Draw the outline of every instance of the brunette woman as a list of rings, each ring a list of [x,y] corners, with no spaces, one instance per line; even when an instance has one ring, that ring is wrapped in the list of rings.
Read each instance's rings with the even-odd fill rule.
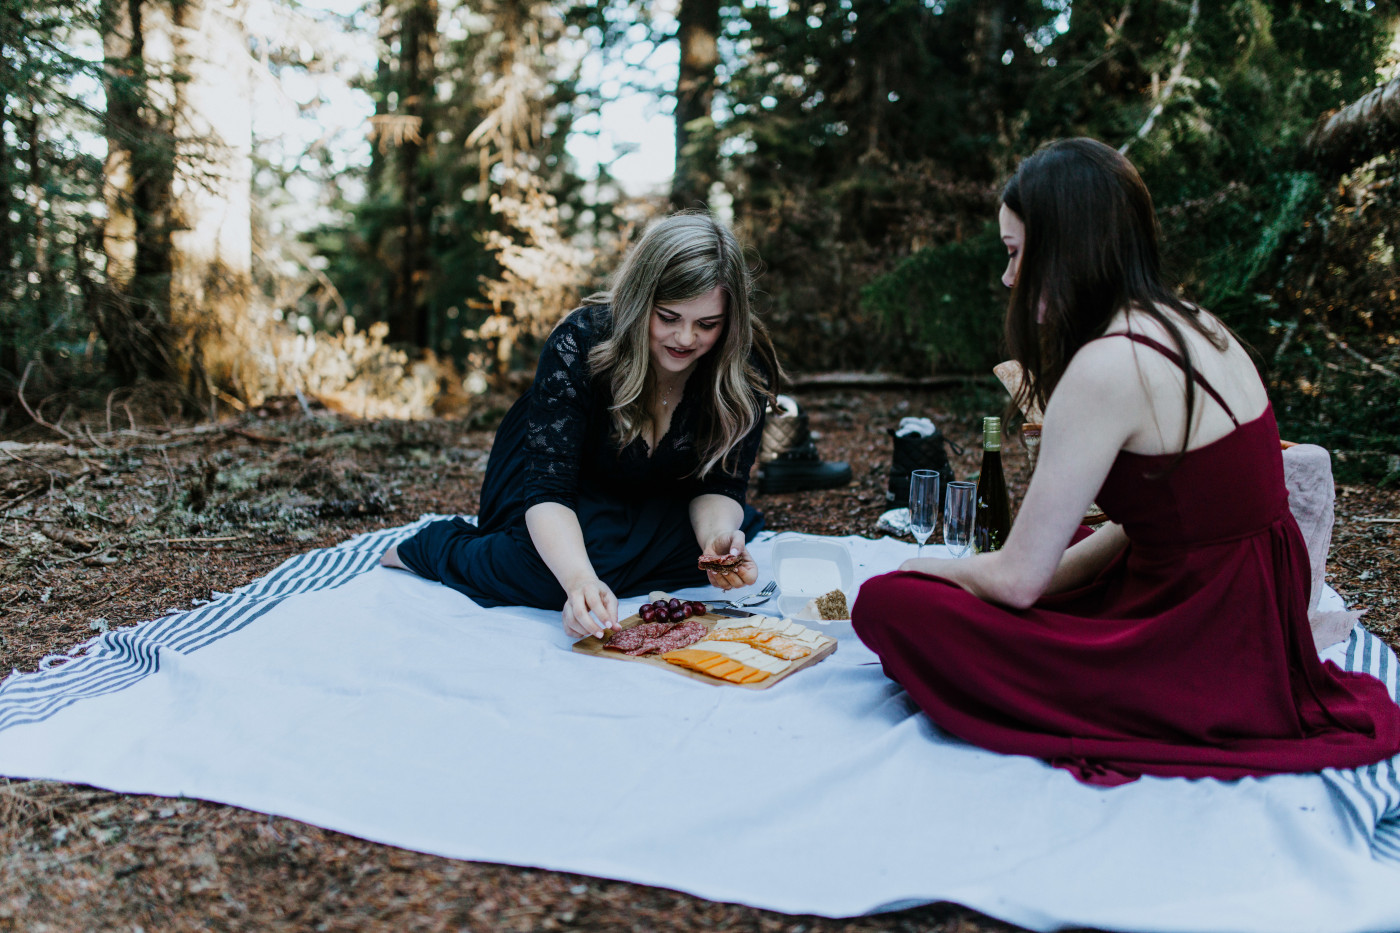
[[[611,292],[593,296],[563,320],[546,342],[532,387],[509,411],[498,430],[482,487],[477,525],[458,519],[432,523],[384,556],[383,562],[450,585],[484,606],[517,605],[561,609],[564,628],[571,635],[597,634],[617,624],[617,597],[708,583],[725,589],[753,584],[757,570],[745,544],[761,527],[761,516],[745,502],[747,479],[761,439],[764,411],[781,374],[771,342],[750,304],[751,274],[733,232],[706,213],[682,213],[654,221],[617,271]],[[703,573],[696,566],[701,555],[736,555],[740,562],[729,570]]]
[[[857,633],[934,721],[960,738],[996,751],[1041,756],[1094,783],[1117,784],[1144,775],[1226,778],[1368,765],[1400,752],[1400,710],[1377,679],[1319,663],[1307,617],[1310,574],[1307,550],[1287,505],[1276,422],[1250,357],[1225,325],[1163,284],[1151,197],[1133,166],[1115,150],[1090,139],[1055,142],[1024,161],[1003,192],[999,224],[1010,258],[1003,280],[1012,290],[1005,326],[1010,349],[1024,370],[1024,399],[1045,406],[1039,463],[1004,549],[962,560],[914,560],[863,585],[852,614]],[[1085,538],[1077,525],[1093,500],[1114,522]]]

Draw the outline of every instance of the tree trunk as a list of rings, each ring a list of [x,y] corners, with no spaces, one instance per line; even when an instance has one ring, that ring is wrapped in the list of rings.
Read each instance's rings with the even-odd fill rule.
[[[716,153],[712,128],[696,122],[710,120],[715,90],[716,67],[719,59],[717,42],[720,29],[720,0],[681,0],[678,16],[678,38],[680,45],[680,64],[675,106],[676,159],[671,196],[672,204],[678,208],[691,208],[703,205],[708,199],[709,188],[714,179]]]
[[[10,154],[6,140],[10,120],[7,95],[0,94],[0,370],[12,374],[18,372],[19,366],[18,336],[16,332],[15,287],[12,267],[14,259],[13,236],[10,214],[12,207]],[[0,53],[6,51],[0,46]]]
[[[1303,144],[1302,155],[1306,164],[1338,174],[1344,173],[1379,155],[1400,148],[1400,77],[1373,90],[1355,102],[1320,119]]]
[[[103,173],[108,214],[103,236],[109,290],[98,318],[113,367],[126,382],[146,378],[180,381],[199,398],[241,385],[240,371],[261,349],[252,345],[249,312],[251,288],[251,75],[242,23],[246,0],[104,0],[104,50],[107,78],[109,152]]]
[[[0,94],[0,300],[9,300],[12,296],[10,280],[14,255],[10,215],[12,204],[10,155],[6,138],[11,119],[8,109],[8,95]],[[5,49],[0,44],[0,55],[4,55]]]
[[[180,340],[180,378],[201,398],[232,390],[259,402],[257,368],[259,323],[251,315],[251,196],[252,158],[251,67],[243,25],[247,0],[181,0],[176,7],[178,66],[183,78],[176,90],[183,131],[177,142],[178,160],[172,193],[177,223],[172,235],[171,319]]]
[[[32,219],[32,280],[31,301],[36,313],[36,322],[41,331],[47,331],[51,320],[52,276],[50,220],[45,189],[41,150],[40,118],[37,112],[31,112],[28,122],[27,154],[29,174],[28,179],[28,210]]]
[[[428,202],[424,192],[432,186],[421,177],[428,166],[433,129],[431,123],[434,90],[437,37],[437,0],[410,0],[400,17],[400,107],[403,114],[414,118],[418,128],[402,140],[398,151],[401,207],[399,263],[395,274],[394,293],[389,321],[390,339],[423,348],[428,342],[428,310],[425,298],[425,279],[428,273]]]
[[[164,10],[140,0],[103,0],[102,13],[106,80],[108,153],[104,167],[104,199],[108,210],[103,239],[108,287],[97,323],[107,345],[109,364],[124,383],[143,378],[164,379],[175,375],[175,354],[169,320],[169,294],[171,259],[169,210],[174,167],[172,120],[173,106],[173,24]]]

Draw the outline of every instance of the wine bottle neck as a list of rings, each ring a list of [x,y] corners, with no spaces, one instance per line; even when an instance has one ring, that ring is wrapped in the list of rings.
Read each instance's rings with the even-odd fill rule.
[[[984,452],[1001,451],[1001,418],[989,416],[984,418]]]

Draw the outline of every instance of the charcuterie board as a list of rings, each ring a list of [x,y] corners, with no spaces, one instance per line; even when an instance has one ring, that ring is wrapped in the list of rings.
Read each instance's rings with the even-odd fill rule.
[[[708,613],[692,617],[691,621],[702,623],[712,635],[716,630],[756,627],[779,636],[786,641],[795,641],[811,649],[806,656],[789,660],[764,658],[762,662],[771,667],[786,663],[782,669],[770,671],[764,679],[750,683],[738,683],[670,662],[655,653],[635,656],[607,648],[604,638],[592,636],[577,641],[571,648],[578,653],[619,660],[639,662],[670,671],[713,685],[729,685],[755,690],[767,689],[796,672],[817,663],[834,652],[837,646],[836,640],[788,620],[755,615],[747,618],[731,618]],[[711,643],[708,636],[683,650],[734,652],[735,648],[728,643]],[[644,622],[640,615],[634,615],[620,622],[621,631],[625,631]]]

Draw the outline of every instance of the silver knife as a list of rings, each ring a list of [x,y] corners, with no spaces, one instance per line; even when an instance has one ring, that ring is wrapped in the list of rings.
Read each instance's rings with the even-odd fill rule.
[[[776,614],[753,609],[736,609],[725,607],[708,606],[708,613],[734,618],[747,618],[755,616],[782,617]]]

